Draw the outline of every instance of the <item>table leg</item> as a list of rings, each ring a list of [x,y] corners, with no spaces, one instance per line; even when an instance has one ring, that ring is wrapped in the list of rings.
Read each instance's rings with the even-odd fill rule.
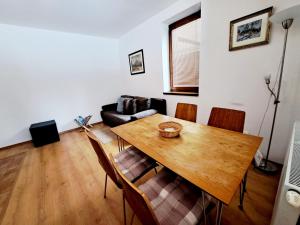
[[[247,192],[246,186],[247,182],[247,177],[248,171],[247,171],[244,178],[244,192]]]
[[[205,193],[206,192],[202,191],[202,206],[203,210],[204,222],[205,225],[207,224],[206,219],[206,212],[205,197]]]
[[[223,206],[223,202],[219,201],[218,200],[217,207],[216,221],[216,225],[220,225],[221,224],[222,210]]]
[[[119,137],[120,136],[116,135],[118,144],[118,149],[120,153],[120,144]]]
[[[123,139],[117,135],[118,146],[119,152],[120,152],[125,149],[125,143]]]
[[[122,138],[120,138],[117,134],[118,148],[120,153],[122,150],[124,150],[124,142]]]
[[[240,203],[239,207],[242,211],[243,209],[244,195],[245,195],[246,189],[247,179],[247,175],[248,171],[247,171],[240,185]]]
[[[120,137],[122,145],[122,150],[126,149],[125,148],[125,143],[123,139],[121,138]]]

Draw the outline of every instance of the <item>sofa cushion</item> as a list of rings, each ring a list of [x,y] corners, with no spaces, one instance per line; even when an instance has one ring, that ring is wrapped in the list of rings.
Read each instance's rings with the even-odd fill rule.
[[[124,112],[124,100],[128,99],[132,99],[133,98],[122,96],[118,98],[117,103],[117,112],[123,114]]]
[[[150,109],[150,99],[142,97],[136,96],[135,99],[136,99],[137,109],[136,111],[137,113],[143,111]]]
[[[136,99],[133,99],[125,98],[123,102],[123,114],[127,115],[131,115],[136,113]]]
[[[120,114],[115,111],[102,111],[101,114],[103,121],[107,121],[108,125],[113,126],[117,126],[131,121],[131,117],[130,115],[126,115]]]

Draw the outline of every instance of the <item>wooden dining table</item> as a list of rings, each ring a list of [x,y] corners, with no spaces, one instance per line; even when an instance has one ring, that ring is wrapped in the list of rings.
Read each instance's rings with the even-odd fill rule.
[[[228,205],[242,182],[241,201],[241,205],[243,202],[243,193],[245,190],[246,180],[245,176],[257,150],[258,150],[263,138],[255,136],[213,127],[183,120],[159,114],[157,114],[119,126],[110,129],[117,135],[120,151],[125,147],[123,141],[127,142],[154,159],[159,163],[181,176],[218,200],[216,220],[216,224],[220,225],[223,204]],[[159,135],[158,126],[161,122],[172,121],[180,123],[182,126],[181,134],[175,138],[164,138]]]

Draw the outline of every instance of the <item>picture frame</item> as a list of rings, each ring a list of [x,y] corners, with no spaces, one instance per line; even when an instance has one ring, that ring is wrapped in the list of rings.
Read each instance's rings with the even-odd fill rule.
[[[259,11],[240,18],[234,20],[230,22],[230,30],[229,47],[229,51],[232,51],[262,45],[269,43],[271,23],[269,20],[270,16],[272,15],[273,7],[270,7]]]
[[[128,55],[129,59],[129,61],[130,71],[131,75],[135,75],[145,73],[144,57],[143,50],[144,49],[141,49]]]

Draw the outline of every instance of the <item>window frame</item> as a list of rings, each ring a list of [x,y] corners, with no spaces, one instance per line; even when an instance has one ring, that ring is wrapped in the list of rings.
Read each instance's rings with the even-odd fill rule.
[[[197,95],[199,91],[199,87],[174,87],[173,84],[173,64],[172,38],[172,31],[177,28],[182,26],[193,21],[201,18],[201,10],[198,10],[198,11],[173,23],[169,25],[169,64],[170,84],[170,92],[182,92],[183,94],[186,92],[193,93],[197,93]]]

